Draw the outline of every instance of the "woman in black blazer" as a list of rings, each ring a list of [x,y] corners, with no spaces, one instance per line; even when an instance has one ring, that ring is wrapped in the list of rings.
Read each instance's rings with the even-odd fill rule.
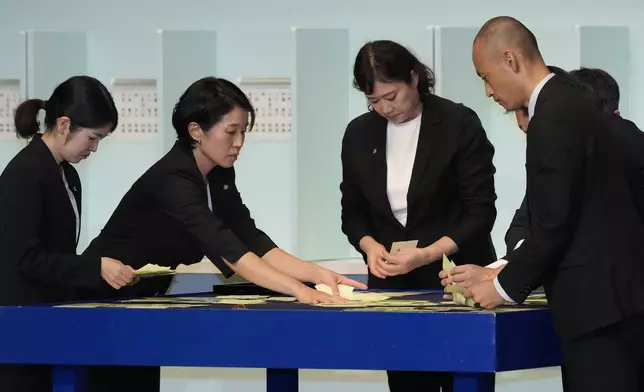
[[[471,109],[433,94],[434,78],[431,70],[404,47],[392,41],[376,41],[365,44],[358,53],[354,67],[354,86],[366,95],[371,110],[349,122],[342,143],[342,229],[349,241],[363,256],[369,267],[369,288],[404,289],[442,289],[439,276],[442,254],[448,255],[458,264],[485,265],[497,259],[490,235],[496,217],[493,156],[494,150],[476,114]],[[404,392],[451,390],[451,381],[443,374],[407,372],[388,372],[390,390]],[[400,241],[418,241],[417,246],[395,254],[391,252],[392,244]]]
[[[258,285],[293,296],[304,303],[345,302],[342,298],[329,295],[305,286],[302,281],[328,284],[336,288],[340,283],[362,288],[367,286],[311,263],[305,262],[279,249],[267,235],[257,228],[236,187],[234,165],[243,145],[246,130],[254,124],[254,110],[248,99],[238,87],[223,79],[208,77],[196,82],[181,96],[173,111],[172,121],[178,140],[169,152],[138,179],[124,197],[102,231],[86,250],[86,254],[106,254],[125,261],[137,267],[150,263],[173,267],[201,261],[205,254],[227,278],[236,273]],[[159,390],[159,369],[122,368],[118,371],[103,367],[90,377],[90,391],[109,391],[115,388],[143,392]],[[169,279],[144,279],[126,292],[137,296],[164,293],[169,284]],[[112,374],[131,374],[138,373],[133,379],[136,384],[118,382],[124,378]]]
[[[74,299],[78,290],[98,287],[102,279],[117,290],[134,279],[133,269],[114,259],[97,255],[93,257],[76,255],[76,249],[80,231],[81,199],[81,184],[77,172],[70,163],[78,163],[97,150],[98,143],[117,126],[117,111],[108,90],[97,80],[82,75],[68,79],[56,88],[47,102],[35,98],[24,102],[16,109],[15,124],[18,137],[33,139],[8,164],[0,176],[0,261],[0,306],[25,305]],[[42,366],[0,365],[0,391],[52,391],[51,367]],[[45,132],[39,135],[38,111],[45,110]]]

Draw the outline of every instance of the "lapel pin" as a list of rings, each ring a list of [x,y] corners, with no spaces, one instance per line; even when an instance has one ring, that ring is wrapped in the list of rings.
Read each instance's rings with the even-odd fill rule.
[[[371,153],[376,154],[377,153],[377,149],[373,149],[373,152]]]
[[[226,190],[228,190],[228,186],[226,183],[224,186],[223,184],[223,189]]]

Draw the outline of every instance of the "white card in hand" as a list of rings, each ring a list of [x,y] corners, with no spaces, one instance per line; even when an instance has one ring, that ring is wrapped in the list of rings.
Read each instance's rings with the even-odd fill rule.
[[[418,240],[409,240],[411,241],[406,241],[394,242],[391,247],[390,253],[391,255],[395,255],[403,251],[404,250],[412,248],[416,248],[418,244]]]

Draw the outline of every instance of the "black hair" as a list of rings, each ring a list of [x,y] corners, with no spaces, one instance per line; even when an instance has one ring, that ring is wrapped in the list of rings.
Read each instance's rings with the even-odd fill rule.
[[[598,109],[607,114],[615,113],[619,108],[620,95],[619,86],[616,80],[607,72],[601,69],[593,68],[587,68],[581,67],[580,69],[571,71],[570,75],[574,77],[581,85],[587,95]]]
[[[548,65],[548,70],[556,76],[567,82],[570,85],[580,90],[585,92],[585,88],[578,79],[574,77],[571,73],[561,68],[552,65]]]
[[[255,122],[255,111],[248,98],[240,88],[226,79],[211,77],[205,77],[193,83],[181,96],[173,109],[172,124],[176,131],[179,143],[187,147],[194,147],[196,142],[189,133],[188,127],[191,122],[197,123],[203,131],[207,132],[227,114],[231,112],[236,106],[248,111],[251,117],[248,130],[252,129]]]
[[[57,119],[64,116],[70,118],[70,131],[76,131],[79,127],[86,128],[98,128],[110,125],[112,131],[118,126],[118,113],[112,97],[107,88],[97,79],[87,76],[73,76],[62,83],[55,88],[50,98],[46,101],[39,99],[30,99],[21,103],[16,110],[14,118],[17,136],[27,139],[38,133],[40,129],[40,124],[38,120],[38,114],[39,110],[45,110],[45,117],[44,122],[47,130],[52,130],[56,125]]]
[[[548,67],[547,65],[548,70],[552,73],[559,76],[563,76],[568,75],[568,72],[561,68],[554,66],[549,65]]]
[[[417,89],[422,100],[434,92],[435,78],[433,71],[416,57],[410,50],[395,42],[388,40],[370,41],[361,47],[356,57],[353,71],[354,75],[353,86],[365,94],[372,94],[375,82],[404,82],[408,84],[412,83],[412,71],[418,78]]]
[[[490,46],[496,48],[500,45],[509,45],[519,49],[522,54],[527,58],[531,60],[537,60],[542,58],[536,37],[525,25],[515,18],[508,16],[498,16],[489,20],[481,27],[473,42],[482,41],[494,41],[495,45]]]

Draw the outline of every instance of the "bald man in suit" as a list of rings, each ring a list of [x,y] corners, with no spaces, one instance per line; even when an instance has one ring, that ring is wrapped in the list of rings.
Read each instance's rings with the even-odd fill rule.
[[[508,301],[522,303],[532,290],[543,284],[557,333],[563,344],[566,389],[572,392],[617,391],[641,391],[644,377],[644,224],[640,218],[631,188],[632,175],[637,171],[637,161],[624,151],[624,138],[612,129],[608,119],[577,86],[565,77],[555,75],[546,67],[534,36],[522,23],[512,17],[496,17],[485,23],[475,38],[472,57],[477,73],[484,81],[486,94],[509,111],[528,107],[529,123],[527,135],[526,167],[529,234],[520,247],[507,253],[493,273],[485,279],[466,288],[464,294],[488,310]]]

